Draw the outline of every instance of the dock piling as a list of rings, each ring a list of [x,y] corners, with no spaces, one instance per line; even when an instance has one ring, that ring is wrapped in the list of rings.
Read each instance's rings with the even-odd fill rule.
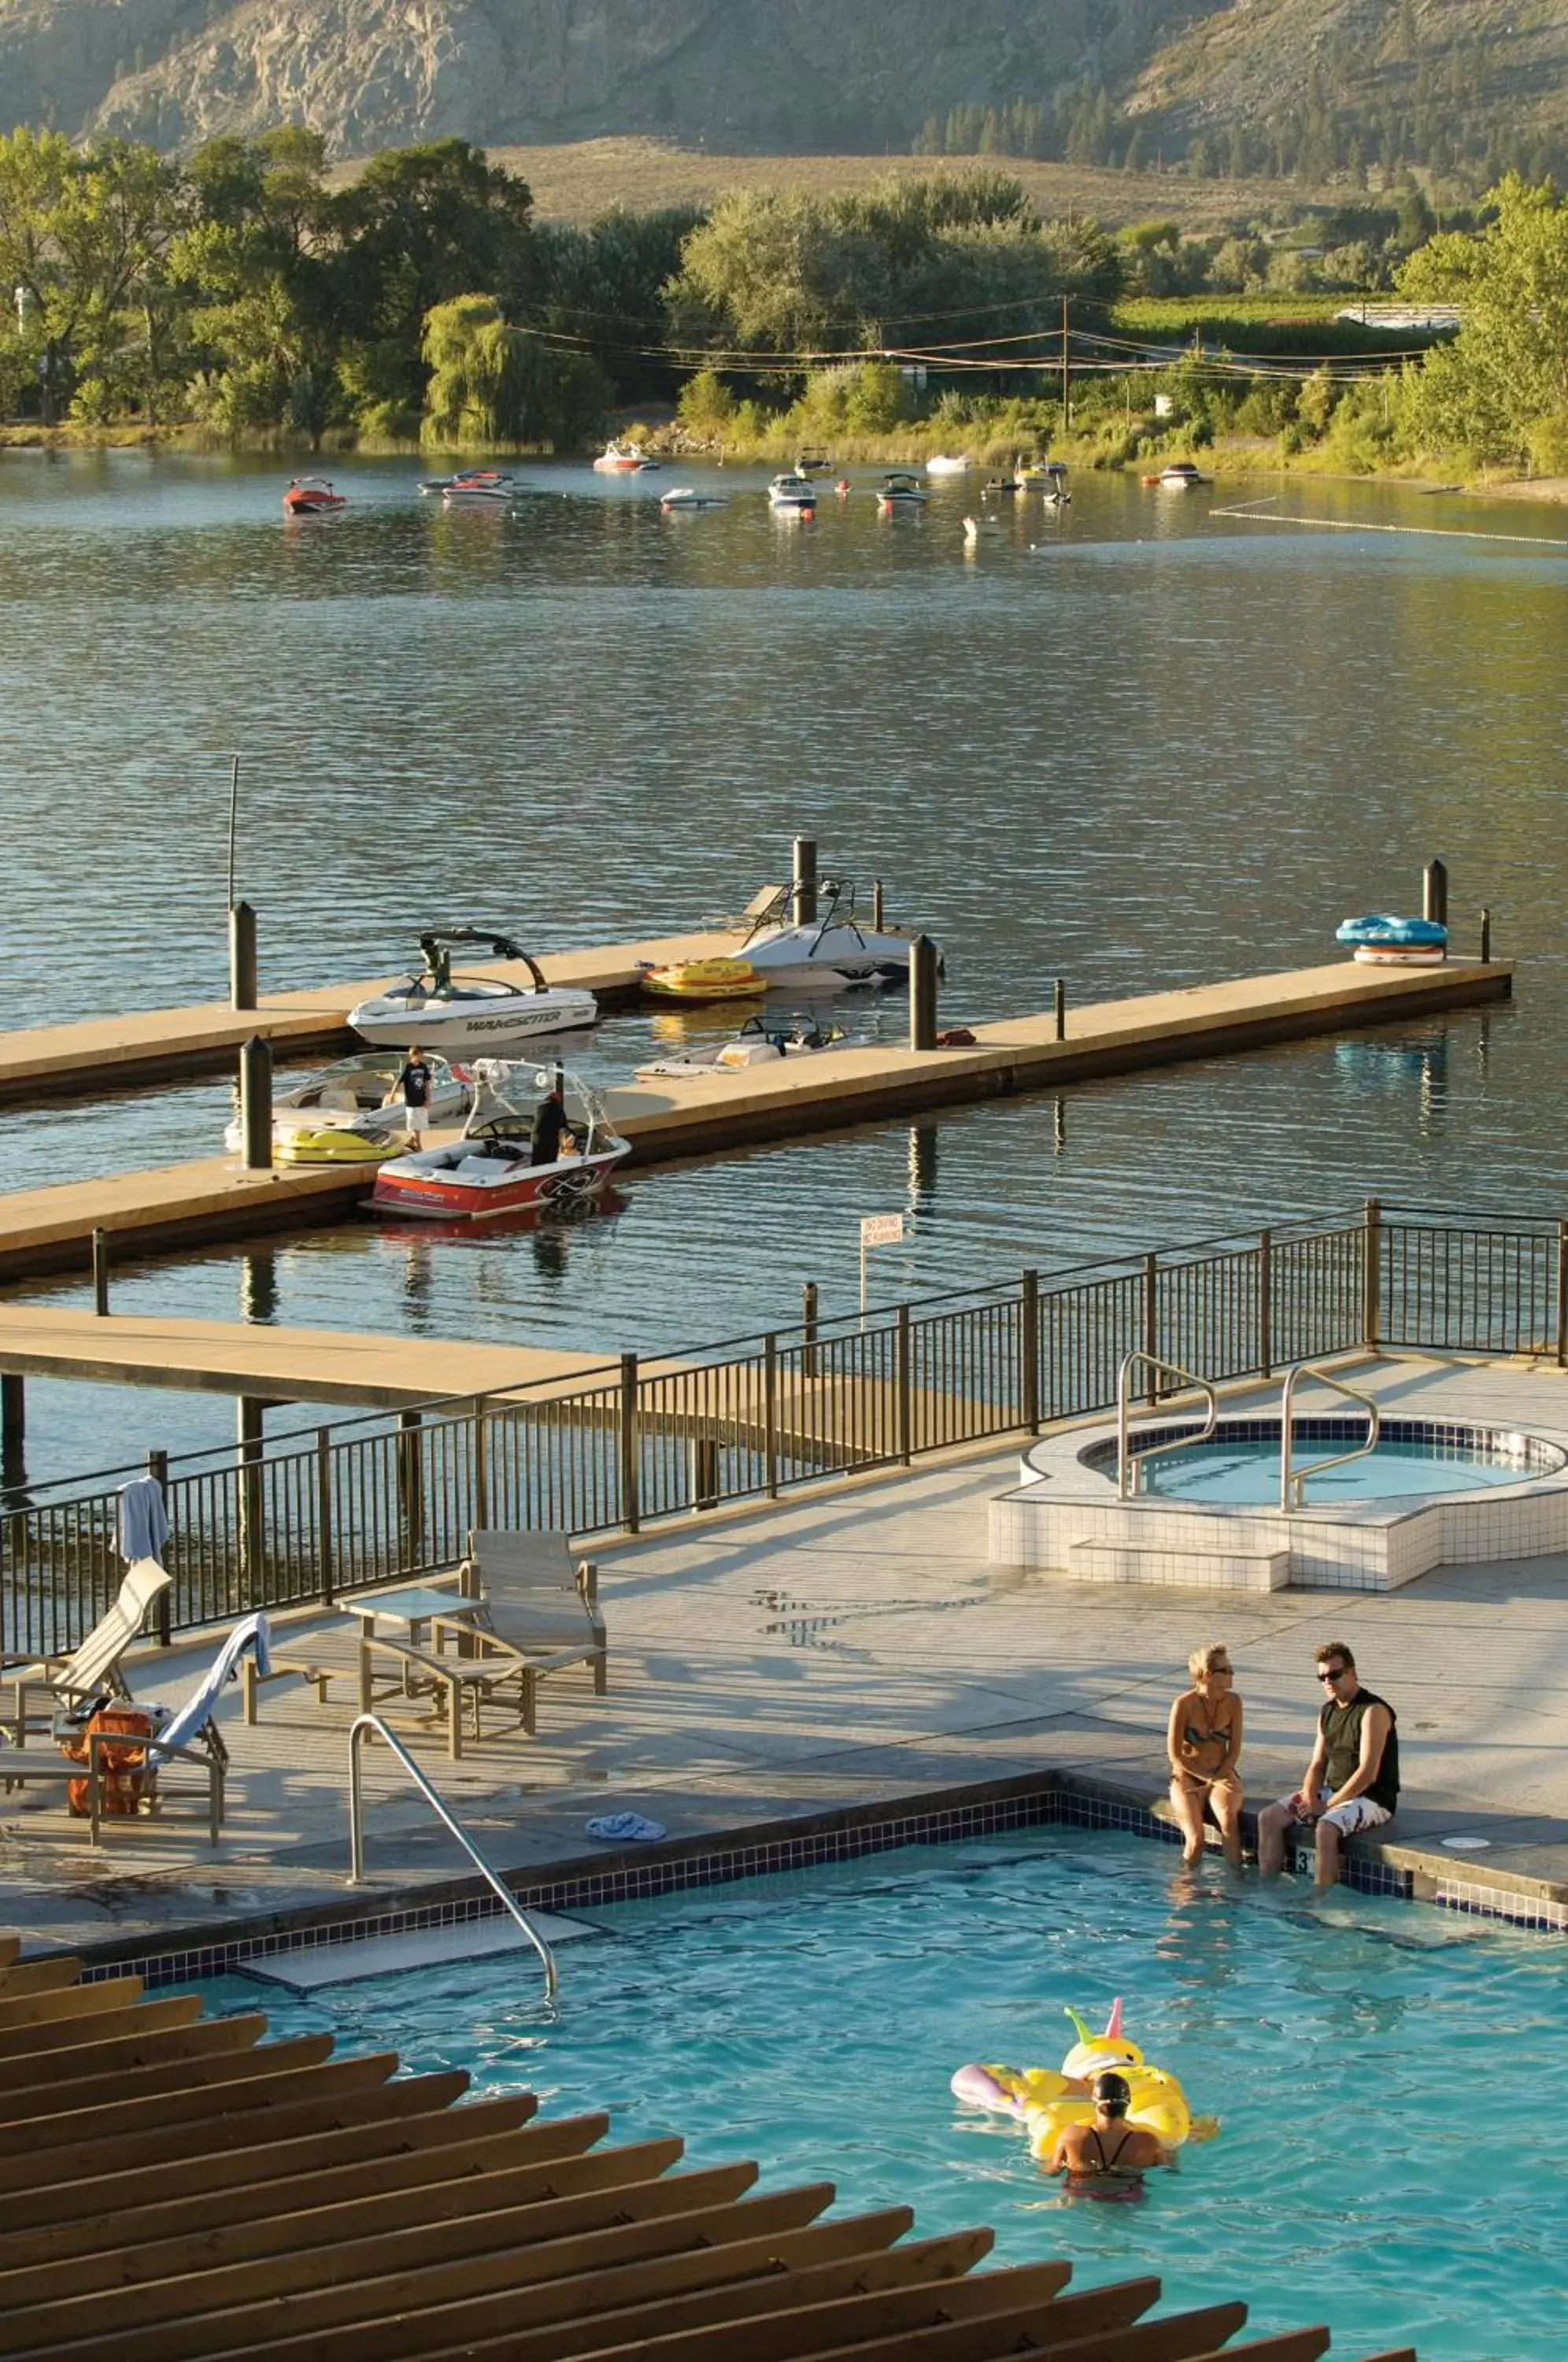
[[[100,1317],[107,1317],[109,1310],[109,1246],[107,1231],[102,1227],[94,1227],[92,1232],[92,1264],[95,1312]]]
[[[1058,977],[1054,981],[1053,999],[1055,1040],[1060,1041],[1066,1040],[1066,989],[1065,978]]]
[[[913,1051],[929,1051],[935,1047],[937,996],[937,954],[935,944],[922,933],[916,935],[911,943],[910,963],[910,1048]]]
[[[794,925],[807,925],[815,922],[818,914],[817,895],[817,844],[814,839],[797,837],[793,844],[792,912]]]
[[[1422,915],[1426,920],[1446,926],[1448,904],[1448,874],[1446,866],[1441,858],[1435,858],[1427,865],[1423,873]]]
[[[243,1044],[239,1063],[240,1115],[243,1163],[248,1171],[271,1169],[273,1162],[272,1067],[271,1044],[258,1034]]]
[[[885,932],[884,882],[879,877],[872,880],[871,926],[874,933]]]
[[[258,1004],[257,925],[255,910],[243,899],[229,907],[229,947],[231,1006],[237,1010],[254,1010]]]
[[[1491,959],[1491,933],[1492,914],[1489,907],[1484,907],[1481,912],[1480,959],[1483,964],[1489,964]]]
[[[25,1484],[26,1390],[24,1375],[15,1373],[0,1374],[0,1477],[6,1487]]]

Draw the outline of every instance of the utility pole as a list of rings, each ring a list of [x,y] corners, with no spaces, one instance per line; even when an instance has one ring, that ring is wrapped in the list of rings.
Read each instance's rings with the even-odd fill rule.
[[[1069,328],[1068,325],[1069,299],[1065,293],[1062,300],[1062,427],[1065,435],[1069,429],[1071,417],[1071,381]]]

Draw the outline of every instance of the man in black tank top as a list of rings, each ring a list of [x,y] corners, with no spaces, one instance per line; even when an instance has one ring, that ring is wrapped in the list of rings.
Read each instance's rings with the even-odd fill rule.
[[[1317,1651],[1317,1675],[1326,1687],[1313,1753],[1301,1790],[1264,1808],[1258,1820],[1258,1861],[1261,1873],[1273,1874],[1283,1867],[1285,1835],[1293,1825],[1315,1830],[1317,1885],[1331,1886],[1340,1879],[1343,1837],[1386,1825],[1397,1810],[1400,1786],[1397,1716],[1388,1703],[1360,1685],[1352,1651],[1342,1643],[1327,1643]]]

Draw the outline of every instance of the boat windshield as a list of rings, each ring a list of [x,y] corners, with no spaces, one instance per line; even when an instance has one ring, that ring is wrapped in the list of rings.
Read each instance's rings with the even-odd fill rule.
[[[581,1078],[563,1067],[527,1061],[480,1057],[471,1063],[475,1098],[463,1132],[469,1137],[502,1130],[511,1132],[529,1127],[538,1108],[558,1085],[561,1088],[568,1121],[581,1152],[589,1153],[596,1139],[614,1133],[601,1102]]]

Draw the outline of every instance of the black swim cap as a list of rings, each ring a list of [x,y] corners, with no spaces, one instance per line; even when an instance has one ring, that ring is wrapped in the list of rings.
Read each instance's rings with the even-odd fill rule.
[[[1097,2103],[1111,2114],[1124,2114],[1131,2103],[1131,2087],[1121,2074],[1106,2070],[1094,2078],[1090,2092]]]

